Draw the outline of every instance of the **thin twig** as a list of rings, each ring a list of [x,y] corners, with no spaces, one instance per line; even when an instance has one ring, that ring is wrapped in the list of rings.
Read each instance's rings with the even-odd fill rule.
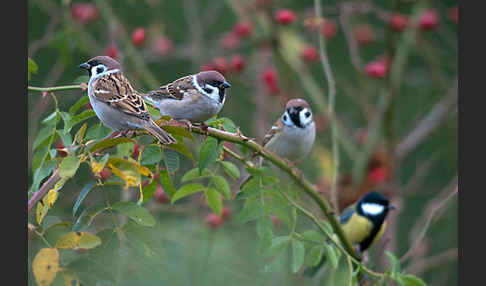
[[[431,257],[425,258],[415,262],[404,269],[404,272],[419,275],[429,269],[434,268],[440,265],[457,259],[458,255],[458,248],[453,248]]]
[[[35,204],[37,202],[41,199],[50,188],[51,186],[57,182],[60,178],[58,169],[56,169],[52,174],[50,178],[41,186],[41,188],[32,195],[28,202],[28,211],[29,213]]]

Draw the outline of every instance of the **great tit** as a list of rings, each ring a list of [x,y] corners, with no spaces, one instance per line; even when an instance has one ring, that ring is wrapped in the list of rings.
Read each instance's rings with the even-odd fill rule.
[[[386,219],[389,210],[395,209],[396,207],[389,203],[389,200],[381,194],[373,191],[366,194],[359,200],[355,207],[345,212],[341,215],[339,220],[345,235],[352,245],[357,245],[360,253],[365,251],[382,236],[386,227]],[[305,274],[311,276],[315,274],[325,261],[324,256],[319,265],[312,267],[306,269]]]

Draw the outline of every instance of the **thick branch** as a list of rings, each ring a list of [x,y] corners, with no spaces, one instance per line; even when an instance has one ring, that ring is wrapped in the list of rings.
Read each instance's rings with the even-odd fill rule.
[[[37,201],[39,201],[50,188],[51,186],[57,182],[60,178],[59,174],[58,169],[56,169],[51,176],[42,186],[38,191],[33,194],[28,203],[28,212],[30,212],[34,205],[35,205]]]

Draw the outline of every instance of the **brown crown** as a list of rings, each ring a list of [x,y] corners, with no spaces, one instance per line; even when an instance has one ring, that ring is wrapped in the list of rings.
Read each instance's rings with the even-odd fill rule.
[[[296,99],[292,99],[288,101],[285,108],[288,109],[294,107],[292,108],[303,107],[310,109],[310,108],[309,104],[303,99],[297,98]]]
[[[95,66],[99,64],[102,64],[106,66],[108,70],[119,69],[121,70],[121,66],[117,61],[112,58],[108,56],[96,56],[88,61],[87,63],[91,66]]]
[[[197,78],[198,84],[202,86],[206,83],[216,82],[218,83],[222,83],[226,82],[226,81],[223,75],[220,73],[216,71],[212,70],[213,71],[204,71],[200,72],[197,74]]]

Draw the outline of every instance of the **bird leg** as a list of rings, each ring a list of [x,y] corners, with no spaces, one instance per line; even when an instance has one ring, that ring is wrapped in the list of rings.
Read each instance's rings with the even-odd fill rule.
[[[112,138],[116,138],[120,137],[121,132],[119,131],[114,131],[112,132],[103,138],[101,139],[104,140]]]
[[[193,125],[190,120],[186,119],[181,119],[177,121],[180,123],[182,123],[186,125],[188,129],[189,132],[192,132],[192,129]]]

